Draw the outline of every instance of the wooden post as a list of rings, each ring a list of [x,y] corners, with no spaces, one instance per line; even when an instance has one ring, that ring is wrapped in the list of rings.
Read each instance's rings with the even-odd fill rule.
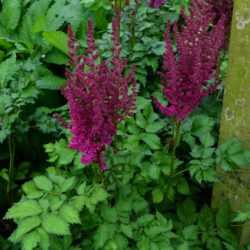
[[[221,120],[220,139],[220,143],[223,143],[226,139],[234,137],[244,142],[247,149],[250,149],[250,0],[234,0],[234,7],[229,50],[229,55],[228,70],[226,82]],[[220,183],[214,185],[213,194],[212,207],[216,209],[223,200],[228,199],[233,211],[238,211],[244,208],[245,203],[250,201],[250,169],[243,168],[230,174],[217,170],[220,178]],[[241,245],[242,249],[244,244],[250,244],[250,223],[246,223],[247,225],[243,226],[240,232]]]

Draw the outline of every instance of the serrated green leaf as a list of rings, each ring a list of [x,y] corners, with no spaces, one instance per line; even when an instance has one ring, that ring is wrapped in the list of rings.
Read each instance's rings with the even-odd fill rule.
[[[155,150],[160,148],[161,144],[160,139],[157,135],[148,133],[149,134],[143,134],[142,139],[150,148]]]
[[[42,208],[44,212],[48,212],[47,211],[49,207],[49,202],[47,198],[41,198],[43,199],[39,199],[38,202],[39,204]]]
[[[129,238],[132,238],[133,234],[133,229],[131,225],[127,224],[121,224],[120,226],[120,230],[123,234]]]
[[[164,197],[163,193],[160,188],[154,188],[152,192],[152,196],[154,204],[155,203],[160,203],[162,201]]]
[[[41,89],[58,90],[63,86],[65,86],[66,82],[66,80],[62,78],[55,75],[48,75],[43,77],[36,82],[36,86]]]
[[[29,232],[33,229],[39,226],[41,222],[40,218],[37,216],[31,216],[33,217],[29,217],[25,218],[19,223],[15,233],[15,236],[17,241],[20,240],[20,236],[21,237]]]
[[[154,72],[158,69],[159,65],[157,58],[153,57],[149,58],[148,59],[148,66],[149,64],[152,68]]]
[[[61,1],[56,1],[52,4],[47,13],[46,17],[48,25],[49,30],[58,30],[65,22],[70,23],[73,27],[76,31],[82,21],[80,20],[84,20],[84,12],[80,0],[72,0],[68,1],[64,0],[59,0]]]
[[[150,214],[147,214],[140,216],[137,220],[138,225],[143,226],[147,225],[148,224],[154,220],[154,215]]]
[[[148,174],[152,179],[157,180],[159,179],[160,173],[160,169],[159,167],[154,165],[150,165],[148,168]]]
[[[83,195],[86,191],[86,182],[82,183],[77,189],[77,194],[79,195]]]
[[[214,144],[214,140],[213,136],[210,135],[210,133],[205,133],[207,134],[202,134],[204,135],[200,136],[199,140],[200,139],[202,145],[207,148],[213,146]]]
[[[193,121],[192,126],[192,134],[196,135],[197,136],[202,136],[203,134],[211,131],[214,125],[214,121],[209,117],[204,115],[199,115],[201,116],[196,116]]]
[[[227,228],[219,227],[218,230],[218,236],[228,243],[229,243],[234,246],[235,249],[239,249],[239,245],[238,245],[239,243],[237,238],[235,234],[236,233]]]
[[[194,145],[190,154],[193,158],[200,158],[202,155],[202,148],[200,146],[196,145]]]
[[[134,119],[130,118],[131,119],[127,119],[127,124],[126,122],[128,132],[132,133],[133,134],[138,134],[140,131],[140,129],[136,124]]]
[[[104,220],[109,222],[114,223],[117,221],[117,213],[116,209],[105,205],[101,207],[101,215]]]
[[[19,0],[10,0],[12,1],[6,0],[2,0],[2,5],[3,3],[2,10],[0,16],[0,22],[2,26],[10,30],[14,30],[17,26],[18,25],[21,13],[21,1]]]
[[[207,245],[207,249],[212,250],[214,249],[219,250],[223,250],[222,247],[222,242],[216,237],[210,237],[209,239],[208,237]]]
[[[225,229],[229,225],[231,220],[230,215],[230,206],[228,201],[225,201],[219,208],[219,209],[216,215],[216,223],[217,227],[225,227]]]
[[[162,121],[158,121],[150,124],[145,128],[146,132],[151,133],[156,133],[160,131],[161,129],[165,127],[165,123]]]
[[[53,49],[51,50],[47,53],[43,59],[43,61],[47,62],[48,63],[56,64],[61,65],[68,65],[68,58],[65,54],[60,51],[56,49]]]
[[[196,240],[198,237],[198,226],[196,225],[188,225],[190,226],[186,226],[183,230],[183,235],[185,240]]]
[[[58,161],[61,165],[66,165],[71,163],[74,159],[76,152],[68,147],[66,140],[62,139],[61,139],[55,144],[54,145],[56,153],[59,156]]]
[[[134,134],[129,136],[126,144],[126,148],[130,150],[133,150],[138,147],[141,136],[140,134]]]
[[[106,199],[109,195],[106,191],[106,190],[101,187],[95,187],[95,188],[91,194],[90,199],[91,203],[93,204],[97,204],[99,202],[106,200]]]
[[[144,108],[143,113],[143,114],[146,119],[148,124],[153,124],[151,123],[155,122],[155,120],[159,118],[159,115],[158,114],[154,112],[152,105],[148,105]]]
[[[229,155],[234,155],[240,153],[242,150],[242,144],[239,140],[238,142],[237,139],[232,138],[231,140],[229,139],[227,151]]]
[[[103,248],[105,244],[109,239],[113,238],[114,235],[117,229],[117,225],[108,223],[104,223],[100,225],[97,230],[94,237],[94,241],[95,249],[103,249]]]
[[[57,175],[54,173],[48,173],[48,175],[50,179],[51,180],[53,180],[51,181],[57,184],[60,185],[65,181],[65,178],[63,176]]]
[[[148,208],[148,204],[146,200],[140,196],[136,197],[136,198],[132,204],[133,208],[133,210],[137,213],[141,212],[139,211],[144,211]]]
[[[24,218],[30,216],[38,215],[39,214],[43,211],[41,207],[38,203],[37,201],[33,200],[23,200],[25,201],[21,201],[13,205],[7,212],[4,218],[7,219],[13,219]]]
[[[76,177],[72,176],[74,177],[71,177],[67,179],[60,185],[61,189],[61,192],[65,192],[71,190],[75,187],[76,183]]]
[[[140,43],[136,43],[133,48],[134,51],[144,51],[145,49],[144,45]]]
[[[244,153],[238,153],[240,154],[230,156],[231,161],[233,161],[236,165],[237,167],[241,167],[247,164],[247,162],[244,156]]]
[[[71,201],[70,202],[71,205],[79,211],[82,209],[85,203],[86,197],[81,195],[82,196],[77,196],[73,197]]]
[[[190,187],[187,180],[183,178],[182,178],[178,180],[177,184],[177,188],[178,192],[184,195],[186,195],[190,194]]]
[[[211,208],[210,208],[206,205],[204,206],[203,206],[199,214],[199,224],[200,228],[204,231],[208,230],[212,230],[214,227],[214,216],[212,212]]]
[[[51,211],[56,211],[57,210],[64,204],[65,200],[63,200],[58,197],[56,197],[58,198],[54,200],[53,198],[53,201],[50,203],[50,207]]]
[[[45,15],[41,15],[34,17],[36,18],[34,23],[32,27],[32,32],[35,33],[47,30],[47,21]]]
[[[0,132],[0,143],[3,143],[5,141],[3,140],[7,140],[5,139],[9,136],[8,135],[12,134],[11,133],[10,129],[2,129]]]
[[[177,205],[177,215],[180,220],[186,225],[193,224],[196,220],[197,217],[195,204],[191,199],[187,198],[183,203]]]
[[[153,48],[152,47],[152,51],[155,55],[159,56],[162,56],[164,54],[165,50],[164,42],[158,42],[156,46]]]
[[[79,212],[73,207],[67,204],[64,204],[64,205],[60,207],[59,211],[59,215],[63,218],[64,218],[65,221],[71,224],[81,224],[81,222],[79,216]]]
[[[147,122],[145,118],[144,117],[141,112],[138,111],[136,114],[136,124],[141,128],[145,128],[147,124]]]
[[[129,243],[127,238],[121,234],[116,234],[114,237],[114,242],[116,243],[117,249],[126,250],[128,249],[128,243]],[[108,250],[110,250],[109,248]]]
[[[48,192],[52,190],[53,188],[53,184],[49,178],[45,176],[38,176],[33,179],[33,180],[37,188],[40,188],[38,189],[46,191]]]
[[[182,244],[178,246],[177,250],[190,250],[190,249],[187,242],[186,242],[182,243]]]
[[[147,99],[141,96],[138,96],[136,100],[136,105],[138,108],[139,109],[143,109],[148,105],[152,102],[151,101],[150,99]]]
[[[45,214],[42,218],[42,225],[45,230],[49,233],[55,234],[58,235],[70,235],[69,226],[69,224],[60,216],[56,214],[51,213],[49,214]]]
[[[37,246],[41,239],[39,233],[35,230],[31,232],[23,237],[22,242],[23,250],[31,250],[37,247]]]
[[[68,55],[68,53],[69,49],[67,44],[68,38],[67,34],[61,31],[46,31],[48,32],[43,32],[43,37],[48,43],[56,48],[65,54]]]
[[[8,82],[16,72],[17,69],[16,64],[16,58],[15,53],[13,56],[7,59],[0,64],[0,89],[6,87]]]
[[[225,245],[226,250],[236,250],[236,248],[229,244],[225,242],[223,242],[224,247]]]
[[[40,240],[41,238],[39,245],[41,249],[42,250],[48,250],[50,245],[50,241],[48,233],[41,227],[37,228],[37,231],[40,236]]]
[[[168,229],[171,230],[172,229],[172,225],[171,220],[169,223],[167,220],[160,212],[156,211],[156,215],[157,221],[158,221],[163,225],[167,225],[168,223]]]
[[[22,188],[24,192],[27,196],[27,198],[36,199],[41,197],[44,193],[43,191],[38,190],[33,181],[30,181],[23,184]]]
[[[233,222],[244,222],[250,220],[250,211],[246,212],[242,212],[238,214],[237,215],[234,219]]]

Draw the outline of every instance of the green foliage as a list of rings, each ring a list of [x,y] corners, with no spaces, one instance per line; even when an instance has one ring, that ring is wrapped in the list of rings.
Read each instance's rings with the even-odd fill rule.
[[[244,151],[240,142],[235,139],[231,139],[219,146],[216,153],[217,155],[216,163],[225,171],[228,171],[237,169],[238,167],[245,166],[250,163],[250,152],[248,151]]]
[[[207,134],[203,134],[199,139],[200,143],[200,145],[194,145],[192,150],[190,154],[194,159],[190,161],[190,168],[189,168],[191,176],[195,176],[196,180],[200,183],[203,181],[212,182],[216,181],[217,179],[215,171],[213,167],[214,166],[214,162],[213,155],[215,150],[212,146],[214,145],[214,139],[208,132]]]
[[[101,202],[106,200],[108,196],[107,192],[99,185],[93,186],[87,186],[86,183],[80,185],[75,177],[64,177],[61,175],[57,175],[53,169],[49,169],[47,175],[39,176],[36,177],[31,181],[24,184],[23,189],[25,194],[21,200],[8,210],[5,216],[5,219],[14,219],[18,226],[16,230],[10,235],[10,240],[15,243],[21,242],[24,250],[29,249],[34,249],[37,245],[42,249],[48,249],[48,247],[51,243],[50,235],[55,235],[60,236],[71,235],[70,229],[70,225],[75,224],[81,224],[81,221],[79,213],[85,207],[92,213],[94,212],[97,205]]]
[[[67,143],[64,139],[60,139],[59,141],[53,144],[54,143],[46,144],[45,147],[46,154],[47,152],[49,156],[49,160],[48,161],[52,163],[58,162],[59,167],[60,166],[64,166],[71,163],[73,161],[76,154],[76,152],[75,151],[68,148]]]
[[[2,1],[3,6],[2,9],[0,16],[1,24],[3,26],[8,30],[13,30],[17,27],[21,14],[21,1],[17,0],[11,1],[6,0]]]
[[[93,21],[101,58],[110,58],[111,34],[111,21],[114,11],[111,1],[101,0],[12,0],[1,0],[0,17],[0,179],[0,203],[3,210],[9,208],[0,224],[3,233],[0,237],[0,245],[3,250],[11,249],[74,250],[86,249],[123,250],[239,250],[238,242],[231,229],[250,218],[248,208],[233,217],[230,211],[228,203],[224,203],[217,211],[211,211],[210,202],[211,184],[218,180],[215,170],[216,164],[224,171],[233,171],[242,166],[246,166],[250,161],[249,154],[236,139],[231,139],[218,146],[218,134],[222,86],[217,94],[208,97],[195,112],[183,122],[173,165],[173,120],[164,116],[156,109],[151,96],[156,96],[164,103],[168,104],[161,91],[161,84],[157,74],[162,64],[162,56],[165,50],[163,35],[166,21],[177,21],[180,26],[184,20],[179,19],[181,5],[188,12],[187,8],[191,2],[187,0],[169,0],[159,9],[148,8],[147,0],[141,1],[137,9],[134,1],[130,0],[131,6],[124,6],[121,16],[120,37],[122,55],[128,57],[128,66],[135,62],[138,85],[137,109],[133,116],[127,117],[118,124],[117,143],[117,153],[112,145],[106,151],[107,170],[102,172],[96,164],[86,166],[80,162],[81,154],[69,148],[70,134],[52,115],[58,112],[70,126],[68,107],[60,93],[60,89],[65,86],[64,71],[65,66],[69,67],[66,25],[71,23],[83,54],[86,49],[86,20],[90,17]],[[221,55],[221,80],[226,73],[227,53]],[[12,204],[12,196],[17,202]]]
[[[15,204],[14,206],[10,208],[5,216],[6,219],[21,219],[30,216],[39,215],[42,211],[42,209],[37,201],[33,200],[24,200],[20,202]]]
[[[237,213],[236,217],[233,220],[233,222],[245,222],[250,220],[250,205],[248,202],[245,207],[245,211],[240,211],[242,212]]]
[[[68,49],[67,42],[68,38],[66,34],[60,31],[46,31],[48,32],[43,32],[43,37],[48,43],[56,48],[67,55],[68,53],[69,47]]]

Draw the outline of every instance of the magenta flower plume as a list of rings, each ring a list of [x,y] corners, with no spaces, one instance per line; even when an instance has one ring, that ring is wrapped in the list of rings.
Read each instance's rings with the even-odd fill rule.
[[[70,131],[72,135],[71,141],[69,146],[81,152],[82,154],[81,163],[88,164],[94,162],[98,163],[103,170],[106,167],[104,158],[102,157],[102,153],[105,149],[105,146],[112,144],[112,136],[116,134],[118,120],[122,119],[123,115],[130,115],[135,108],[136,90],[136,81],[134,75],[134,66],[131,70],[127,77],[123,77],[123,72],[126,67],[126,59],[121,60],[118,37],[118,23],[113,20],[113,33],[112,37],[113,43],[112,49],[113,55],[110,68],[105,60],[98,64],[99,56],[93,35],[93,26],[90,20],[88,22],[87,55],[77,55],[79,47],[76,43],[75,36],[70,26],[68,28],[69,39],[68,44],[70,49],[69,53],[71,58],[69,63],[73,66],[74,70],[66,69],[67,85],[63,92],[68,102],[71,121]],[[132,84],[132,94],[128,96],[128,89],[130,84]]]
[[[174,35],[177,45],[178,55],[176,58],[175,56],[170,36],[170,23],[168,23],[165,33],[165,42],[166,50],[164,56],[164,62],[163,67],[164,73],[158,73],[163,78],[162,83],[164,84],[163,91],[169,103],[168,107],[162,104],[155,98],[154,98],[156,106],[160,109],[163,114],[174,117],[178,120],[183,120],[198,106],[204,97],[215,90],[219,83],[218,82],[211,86],[210,81],[211,80],[217,77],[218,71],[216,68],[219,52],[223,42],[224,26],[224,20],[223,16],[218,22],[217,25],[212,28],[211,26],[214,16],[211,12],[209,7],[201,1],[192,1],[194,7],[190,7],[190,16],[186,16],[182,7],[182,13],[185,23],[181,28],[182,32],[180,34],[176,23],[174,25]]]
[[[228,43],[230,34],[231,24],[232,19],[233,7],[234,0],[206,0],[206,2],[212,6],[212,7],[211,11],[215,13],[214,24],[215,24],[220,20],[221,16],[225,15],[224,24],[224,28],[225,26],[224,33],[224,40],[223,47],[226,49],[228,47]]]
[[[158,8],[166,2],[166,0],[149,0],[148,3],[148,5],[149,7]]]

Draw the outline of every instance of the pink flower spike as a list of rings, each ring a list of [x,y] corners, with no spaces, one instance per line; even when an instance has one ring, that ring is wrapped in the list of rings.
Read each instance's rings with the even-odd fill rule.
[[[165,34],[165,49],[163,68],[164,72],[159,73],[162,79],[163,86],[163,92],[169,102],[169,106],[164,106],[156,99],[154,99],[156,107],[160,109],[162,113],[168,116],[173,116],[177,120],[183,120],[198,106],[204,97],[215,90],[219,83],[215,83],[211,87],[210,80],[217,77],[218,71],[216,69],[218,56],[224,40],[224,15],[212,29],[210,24],[213,23],[214,15],[211,11],[211,7],[200,0],[193,1],[193,7],[190,8],[190,15],[185,15],[183,7],[181,11],[185,24],[181,28],[181,33],[179,33],[178,28],[175,22],[173,30],[175,40],[177,45],[178,56],[176,57],[173,51],[172,41],[170,35],[170,23],[167,23]]]
[[[88,165],[94,162],[99,164],[103,171],[106,167],[105,160],[102,155],[108,145],[112,144],[112,137],[116,134],[118,122],[126,115],[132,115],[131,111],[135,109],[136,87],[136,80],[134,74],[134,65],[126,78],[123,74],[127,66],[126,60],[120,58],[120,53],[118,29],[119,22],[113,19],[113,32],[112,36],[113,46],[112,50],[113,56],[110,62],[111,67],[108,67],[108,63],[104,60],[99,63],[99,56],[95,42],[92,21],[88,19],[87,55],[78,55],[78,47],[75,36],[70,26],[68,29],[69,40],[68,44],[70,49],[69,53],[70,57],[70,63],[74,70],[66,69],[67,86],[63,89],[63,93],[67,100],[69,107],[70,119],[71,117],[70,130],[72,137],[69,146],[82,153],[81,163]],[[131,84],[132,88],[132,94],[128,95],[128,89]]]

